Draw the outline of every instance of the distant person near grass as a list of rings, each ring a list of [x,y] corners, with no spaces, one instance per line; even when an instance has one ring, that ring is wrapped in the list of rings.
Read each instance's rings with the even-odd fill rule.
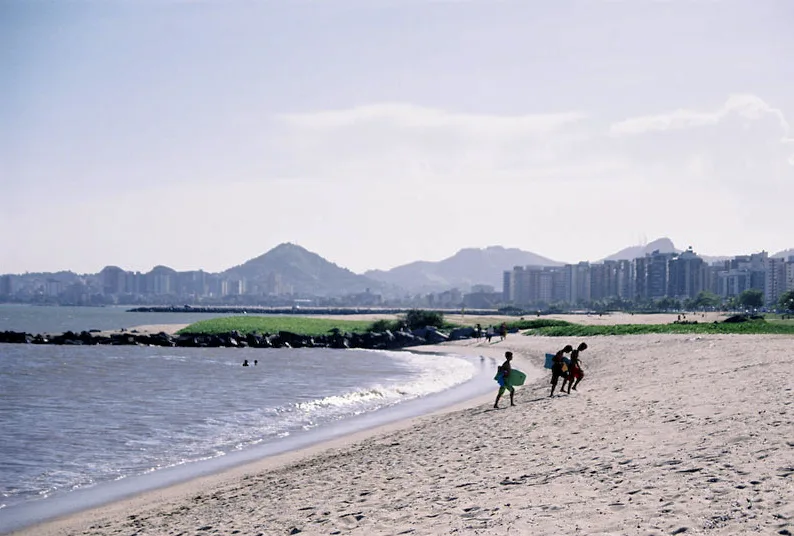
[[[514,407],[514,394],[515,390],[509,381],[510,374],[512,369],[511,362],[513,355],[511,351],[505,351],[505,360],[503,364],[499,366],[497,374],[498,382],[500,387],[495,401],[494,408],[498,409],[498,404],[500,399],[506,390],[508,390],[510,394],[510,405]]]

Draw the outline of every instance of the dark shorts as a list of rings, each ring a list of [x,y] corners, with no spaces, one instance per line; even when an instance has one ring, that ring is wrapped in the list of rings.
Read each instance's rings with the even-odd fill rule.
[[[561,376],[564,380],[568,380],[568,373],[561,370],[558,372],[554,370],[553,369],[552,374],[551,384],[556,385],[558,381],[558,380]]]

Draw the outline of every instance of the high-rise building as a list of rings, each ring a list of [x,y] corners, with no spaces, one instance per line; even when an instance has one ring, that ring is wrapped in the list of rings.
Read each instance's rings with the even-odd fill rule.
[[[126,272],[118,266],[107,266],[100,271],[99,276],[102,288],[103,294],[121,294],[127,291],[126,286]]]
[[[608,267],[602,263],[597,263],[590,266],[590,295],[592,300],[595,301],[603,299],[607,297],[608,275]]]
[[[621,299],[628,300],[632,300],[634,297],[634,266],[630,260],[619,260],[617,263],[617,294]]]
[[[646,272],[647,298],[652,299],[659,299],[667,296],[669,277],[669,261],[677,254],[673,253],[662,253],[657,250],[648,255],[648,261]]]
[[[514,270],[508,271],[503,271],[503,301],[506,303],[515,303],[514,290],[515,287],[513,277],[515,267]]]
[[[718,295],[725,297],[732,297],[737,296],[743,292],[752,288],[750,284],[751,283],[750,272],[744,270],[732,269],[726,272],[720,272],[718,275]]]
[[[552,267],[528,266],[515,266],[512,271],[503,271],[503,288],[502,293],[503,301],[519,305],[526,305],[543,303],[548,304],[567,300],[567,292],[568,286],[565,280],[564,270]]]
[[[648,267],[650,260],[648,256],[641,257],[633,259],[634,285],[633,294],[631,297],[632,301],[645,301],[648,297]]]
[[[570,294],[569,280],[565,268],[560,268],[557,267],[548,269],[552,276],[552,303],[568,302]]]
[[[670,259],[669,264],[668,290],[666,295],[680,299],[685,298],[693,298],[705,288],[705,271],[706,266],[703,260],[693,252],[691,247],[676,257]]]
[[[529,284],[527,275],[524,267],[518,266],[514,268],[513,279],[514,286],[513,295],[513,302],[517,304],[525,304],[529,302]]]
[[[569,293],[568,299],[566,300],[569,304],[574,305],[582,303],[589,303],[591,300],[591,281],[590,266],[589,262],[584,261],[574,265],[566,265],[565,268],[567,276]]]
[[[0,296],[10,296],[14,294],[13,275],[7,274],[0,277]]]
[[[780,297],[786,291],[786,274],[787,262],[783,259],[769,258],[767,264],[765,287],[765,303],[768,305],[773,305],[777,303]]]

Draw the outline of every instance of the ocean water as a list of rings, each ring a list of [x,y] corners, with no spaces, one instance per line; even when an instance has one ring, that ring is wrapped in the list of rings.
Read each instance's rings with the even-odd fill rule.
[[[107,331],[124,329],[128,330],[140,325],[185,324],[211,318],[234,315],[183,312],[175,313],[141,313],[127,311],[133,306],[84,307],[62,306],[35,306],[20,304],[0,304],[0,331],[21,331],[34,334],[56,334],[68,331],[98,330]]]
[[[493,365],[488,360],[451,355],[426,355],[407,352],[319,349],[219,349],[105,346],[0,345],[0,533],[50,517],[82,509],[154,487],[180,481],[314,442],[433,409],[490,390]],[[252,364],[248,367],[240,366],[245,358]]]

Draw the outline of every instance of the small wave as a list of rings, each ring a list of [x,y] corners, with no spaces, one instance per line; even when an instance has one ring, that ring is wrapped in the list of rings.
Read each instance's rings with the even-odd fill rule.
[[[476,374],[476,369],[472,363],[461,357],[453,356],[422,355],[403,352],[382,352],[403,363],[403,365],[417,373],[410,381],[391,385],[378,384],[339,395],[335,395],[296,404],[298,409],[308,413],[329,408],[340,410],[352,407],[373,404],[379,407],[385,404],[396,403],[443,391],[470,379]]]

